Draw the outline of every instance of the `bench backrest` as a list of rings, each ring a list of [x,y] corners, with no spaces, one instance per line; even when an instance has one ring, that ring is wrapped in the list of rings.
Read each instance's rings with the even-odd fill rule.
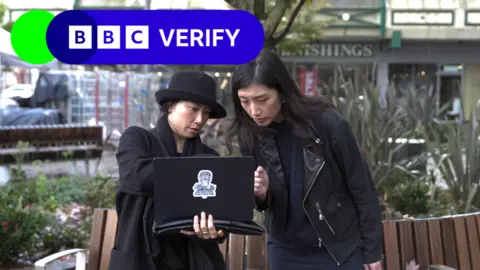
[[[31,162],[37,160],[51,160],[55,161],[67,158],[62,154],[68,151],[72,151],[71,159],[97,158],[101,156],[103,148],[103,126],[73,125],[55,125],[47,126],[33,125],[31,126],[6,126],[0,127],[0,164],[10,164],[16,162],[16,157],[19,153],[25,155],[24,162]],[[20,141],[28,143],[28,149],[18,149],[17,143]]]
[[[480,213],[472,213],[465,215],[460,215],[449,217],[424,219],[393,221],[384,221],[384,269],[391,270],[405,270],[405,265],[409,262],[414,259],[420,266],[419,270],[427,270],[429,265],[445,265],[460,270],[465,270],[480,269]]]
[[[472,213],[472,214],[449,217],[426,219],[390,221],[384,221],[384,270],[405,270],[405,265],[414,259],[420,265],[419,270],[428,270],[428,265],[439,264],[444,264],[459,270],[465,270],[480,269],[480,213]],[[261,269],[268,269],[268,258],[265,237],[232,235],[220,247],[225,258],[228,270]],[[115,210],[107,209],[95,209],[89,253],[87,270],[107,270],[110,259],[110,251],[113,247],[117,230],[117,216]]]

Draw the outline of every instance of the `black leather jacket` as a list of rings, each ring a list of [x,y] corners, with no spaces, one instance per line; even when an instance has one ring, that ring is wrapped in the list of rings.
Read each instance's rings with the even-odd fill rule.
[[[327,109],[311,121],[317,136],[316,140],[305,140],[303,153],[305,167],[303,208],[318,237],[318,244],[325,247],[338,265],[346,261],[355,249],[361,247],[364,263],[373,263],[382,259],[382,234],[381,211],[378,196],[372,180],[370,171],[364,160],[363,156],[349,125],[340,113],[333,109]],[[288,200],[288,195],[279,154],[272,134],[264,135],[262,143],[249,150],[241,145],[242,155],[253,155],[258,165],[266,168],[269,176],[269,187],[266,201],[256,201],[257,209],[265,212],[265,225],[269,234],[277,239],[284,239],[287,218]]]

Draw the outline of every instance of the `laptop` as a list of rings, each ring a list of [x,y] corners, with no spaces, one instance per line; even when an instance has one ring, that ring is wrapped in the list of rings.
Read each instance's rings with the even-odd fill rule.
[[[254,198],[254,179],[255,163],[253,157],[229,157],[207,156],[193,156],[191,157],[161,157],[154,159],[154,179],[158,179],[154,185],[154,211],[156,224],[163,224],[167,222],[188,219],[193,219],[194,215],[199,215],[202,211],[212,215],[215,220],[220,220],[244,222],[249,222],[253,220]]]

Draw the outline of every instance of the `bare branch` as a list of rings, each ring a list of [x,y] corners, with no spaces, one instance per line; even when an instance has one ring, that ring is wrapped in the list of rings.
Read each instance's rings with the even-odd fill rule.
[[[287,24],[281,33],[277,34],[279,35],[275,37],[272,35],[271,37],[267,42],[269,46],[273,47],[276,45],[285,38],[290,31],[293,24],[298,14],[303,6],[306,2],[306,0],[300,0],[297,4],[291,15]]]
[[[275,5],[269,13],[267,19],[265,20],[263,24],[265,36],[265,41],[267,41],[271,40],[283,17],[290,5],[290,0],[276,0]]]

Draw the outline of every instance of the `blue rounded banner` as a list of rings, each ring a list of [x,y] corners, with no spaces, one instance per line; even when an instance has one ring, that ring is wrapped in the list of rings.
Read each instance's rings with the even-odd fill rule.
[[[264,44],[264,33],[262,25],[255,16],[245,11],[237,10],[70,10],[58,14],[49,25],[47,32],[47,44],[51,52],[59,61],[69,64],[94,64],[98,65],[113,64],[176,64],[180,65],[199,64],[222,64],[237,65],[251,61],[259,54]]]

